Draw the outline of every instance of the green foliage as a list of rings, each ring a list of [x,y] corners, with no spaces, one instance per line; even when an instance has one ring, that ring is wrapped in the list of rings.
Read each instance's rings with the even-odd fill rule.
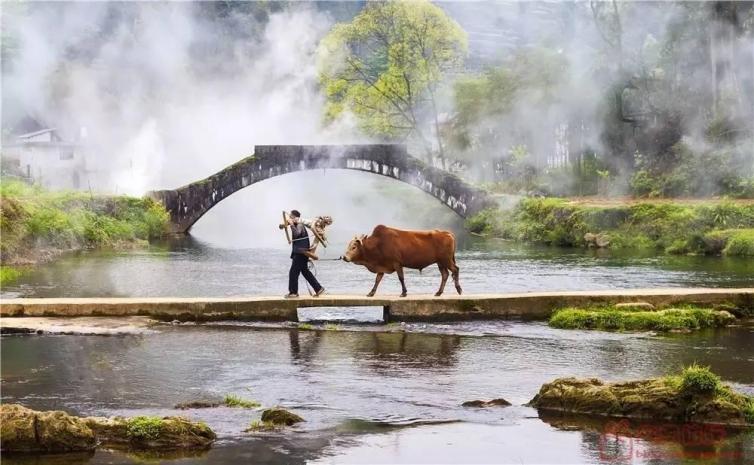
[[[235,395],[229,394],[224,397],[223,403],[228,407],[237,408],[255,408],[261,406],[261,404],[255,401],[251,400],[247,400]]]
[[[752,424],[754,424],[754,397],[749,397],[746,405],[744,409],[744,415],[746,419],[746,421]]]
[[[730,234],[726,245],[722,252],[724,255],[733,256],[737,256],[754,257],[754,229],[748,229],[744,230],[735,230]]]
[[[590,206],[555,198],[528,198],[521,200],[513,211],[485,210],[467,219],[466,226],[473,232],[492,235],[508,239],[566,246],[591,246],[584,238],[586,233],[607,235],[611,249],[643,248],[664,250],[669,253],[704,253],[738,255],[750,254],[754,224],[754,204],[737,204],[729,201],[692,204],[677,204],[665,202],[648,202],[618,206]],[[722,231],[715,231],[722,227],[729,228]]]
[[[141,416],[128,419],[126,423],[126,432],[129,439],[137,441],[150,441],[158,439],[161,433],[163,421],[160,417]]]
[[[700,197],[716,195],[726,195],[742,198],[752,198],[754,193],[753,183],[750,177],[752,168],[748,151],[740,146],[720,146],[703,152],[695,151],[683,142],[677,142],[661,157],[657,156],[637,155],[637,169],[630,181],[631,192],[636,196],[653,198],[660,197]]]
[[[373,2],[367,5],[350,23],[337,24],[321,42],[318,55],[320,79],[327,99],[326,118],[332,121],[347,110],[356,115],[361,126],[367,133],[384,136],[397,136],[406,135],[419,130],[417,114],[428,103],[436,114],[434,94],[440,81],[446,72],[460,67],[467,50],[466,33],[438,7],[424,0],[410,2],[404,1]]]
[[[277,431],[283,428],[280,426],[268,421],[255,420],[250,423],[249,427],[244,431],[249,432],[266,432]]]
[[[713,393],[719,389],[721,385],[721,381],[719,377],[711,371],[709,367],[694,364],[683,369],[681,375],[681,389],[685,392],[694,394],[709,393]]]
[[[80,192],[50,192],[16,181],[4,181],[2,185],[2,214],[0,218],[0,228],[3,238],[1,249],[4,261],[36,247],[71,249],[114,246],[119,244],[134,243],[162,236],[167,229],[169,215],[161,205],[148,198],[93,196]]]
[[[20,277],[23,273],[18,269],[13,267],[5,266],[0,266],[0,285],[8,284],[14,281]]]
[[[711,309],[691,307],[673,308],[654,311],[650,311],[628,308],[609,307],[579,308],[566,308],[558,310],[553,314],[549,321],[550,326],[563,329],[596,329],[612,331],[637,331],[652,330],[656,331],[689,330],[714,327],[722,327],[731,323],[736,319],[730,313]]]
[[[490,152],[500,152],[501,147],[508,152],[506,160],[512,170],[520,171],[526,168],[531,179],[534,174],[531,159],[526,142],[535,139],[531,126],[510,117],[519,102],[526,101],[528,106],[546,108],[558,102],[560,90],[568,62],[554,50],[543,47],[531,47],[517,52],[501,66],[490,68],[477,75],[464,76],[456,80],[453,86],[453,96],[455,113],[451,125],[444,135],[458,158],[476,159]],[[514,173],[509,173],[505,180],[515,180],[519,177]]]

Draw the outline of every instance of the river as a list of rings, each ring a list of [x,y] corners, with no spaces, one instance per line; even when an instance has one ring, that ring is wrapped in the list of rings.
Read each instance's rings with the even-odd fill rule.
[[[3,336],[0,340],[2,402],[18,402],[35,409],[61,409],[81,415],[184,415],[207,422],[220,438],[210,451],[196,455],[146,458],[179,464],[294,463],[622,463],[745,464],[754,462],[754,433],[727,431],[722,434],[690,434],[680,425],[632,424],[634,433],[617,436],[608,433],[615,422],[542,416],[525,406],[542,384],[562,375],[620,380],[664,375],[694,361],[709,366],[736,389],[754,395],[754,324],[682,335],[626,334],[551,329],[543,322],[489,321],[442,324],[358,324],[379,317],[357,309],[311,310],[303,319],[345,320],[334,326],[315,324],[313,331],[280,325],[223,322],[208,324],[159,325],[154,331],[113,337],[61,335]],[[2,297],[114,296],[226,296],[284,294],[289,260],[286,247],[246,240],[231,245],[200,233],[195,236],[152,244],[148,249],[119,253],[95,252],[70,255],[25,273],[17,282],[2,288]],[[754,269],[750,259],[624,254],[530,246],[458,235],[461,282],[467,293],[608,289],[654,287],[751,287]],[[298,412],[307,422],[285,432],[254,435],[242,432],[260,411],[224,408],[175,411],[174,403],[234,394],[261,402],[264,406],[281,405]],[[355,265],[329,259],[316,264],[317,275],[330,293],[367,293],[374,275]],[[3,456],[3,463],[46,463],[77,464],[142,463],[145,457],[101,449],[93,454],[44,457]],[[436,269],[406,272],[409,293],[433,293],[440,279]],[[465,400],[500,398],[515,404],[504,408],[474,409],[460,407]],[[336,259],[343,251],[347,237],[340,236],[322,256]],[[398,295],[399,285],[395,276],[387,276],[378,292]]]

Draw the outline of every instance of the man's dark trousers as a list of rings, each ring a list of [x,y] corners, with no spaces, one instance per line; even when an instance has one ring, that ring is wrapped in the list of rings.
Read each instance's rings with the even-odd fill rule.
[[[294,253],[292,256],[292,262],[289,274],[289,292],[292,294],[298,294],[298,286],[299,274],[302,274],[309,284],[311,285],[315,292],[319,292],[323,288],[308,268],[308,263],[309,259],[305,255],[298,253]]]

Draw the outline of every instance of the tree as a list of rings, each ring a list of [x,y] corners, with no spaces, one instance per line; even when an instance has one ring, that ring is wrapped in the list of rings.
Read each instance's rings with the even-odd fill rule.
[[[351,22],[336,25],[320,43],[319,58],[320,81],[327,97],[326,118],[332,121],[348,110],[356,116],[362,129],[373,135],[390,138],[403,138],[416,137],[430,154],[433,150],[426,136],[426,123],[432,126],[439,156],[443,162],[445,155],[440,133],[437,93],[445,74],[460,68],[467,51],[466,33],[438,7],[423,1],[394,1],[369,3]]]

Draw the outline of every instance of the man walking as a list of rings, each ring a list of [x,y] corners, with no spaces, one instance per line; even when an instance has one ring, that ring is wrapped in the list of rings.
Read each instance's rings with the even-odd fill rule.
[[[299,275],[303,275],[307,282],[311,285],[315,292],[314,297],[318,297],[323,294],[325,290],[308,268],[310,243],[308,233],[305,226],[305,220],[302,220],[300,212],[296,210],[292,210],[286,221],[288,223],[280,225],[281,230],[289,225],[291,229],[292,252],[291,255],[292,262],[289,274],[289,293],[284,297],[289,298],[294,298],[298,297],[298,285]]]

